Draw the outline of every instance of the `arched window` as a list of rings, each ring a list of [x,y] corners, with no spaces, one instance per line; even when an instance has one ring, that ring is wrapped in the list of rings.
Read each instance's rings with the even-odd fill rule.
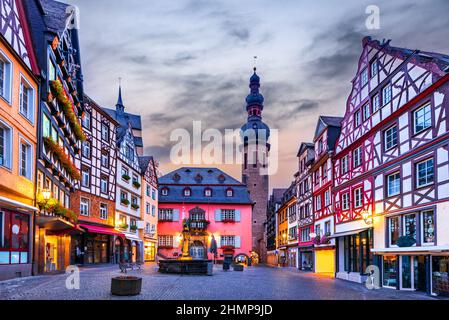
[[[191,189],[189,188],[185,188],[183,191],[183,195],[186,197],[190,197],[191,195]]]

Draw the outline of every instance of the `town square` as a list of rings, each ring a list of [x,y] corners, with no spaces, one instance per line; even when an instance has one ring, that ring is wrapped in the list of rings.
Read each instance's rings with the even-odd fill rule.
[[[306,1],[240,1],[0,0],[0,300],[114,300],[179,301],[224,300],[250,301],[337,300],[402,300],[447,301],[449,294],[449,41],[449,2],[442,0],[414,1],[355,1],[310,3]],[[241,314],[265,316],[272,312],[272,306],[260,304],[236,308]],[[177,314],[208,316],[216,310],[185,304]]]

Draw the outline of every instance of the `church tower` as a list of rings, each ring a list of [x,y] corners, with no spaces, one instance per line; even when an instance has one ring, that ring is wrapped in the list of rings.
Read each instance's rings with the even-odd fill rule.
[[[256,68],[254,68],[254,73],[250,79],[250,93],[246,99],[246,110],[248,115],[247,122],[242,126],[243,150],[242,180],[249,190],[251,199],[254,204],[252,218],[252,251],[257,254],[260,262],[266,262],[266,251],[265,228],[264,223],[266,219],[269,189],[269,176],[265,173],[267,165],[267,159],[270,146],[267,141],[270,135],[270,129],[262,120],[262,113],[264,106],[264,97],[259,93],[260,85],[260,78],[256,72]]]

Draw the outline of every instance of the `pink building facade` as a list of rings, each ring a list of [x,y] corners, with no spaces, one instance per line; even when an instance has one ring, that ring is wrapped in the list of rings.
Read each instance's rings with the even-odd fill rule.
[[[182,238],[183,222],[186,218],[190,223],[190,234],[189,247],[190,255],[195,259],[214,259],[213,248],[217,248],[215,258],[219,261],[224,259],[224,252],[232,254],[235,261],[247,263],[252,254],[252,203],[245,185],[220,170],[213,168],[181,168],[160,178],[159,194],[158,255],[162,258],[178,258],[182,252]]]

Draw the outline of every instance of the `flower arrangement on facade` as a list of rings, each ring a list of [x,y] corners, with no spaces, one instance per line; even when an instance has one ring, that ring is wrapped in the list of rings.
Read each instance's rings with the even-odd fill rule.
[[[133,186],[137,189],[139,189],[141,185],[138,181],[134,181],[133,184]]]
[[[78,222],[78,218],[77,214],[73,211],[64,207],[64,206],[60,204],[57,200],[53,198],[48,200],[49,201],[45,201],[41,195],[38,195],[37,199],[37,203],[40,210],[50,213],[54,214],[56,216],[64,218],[76,224]]]
[[[128,199],[121,199],[121,204],[127,206],[131,203],[130,202]]]
[[[138,228],[137,225],[131,225],[130,228],[131,231],[137,231]]]
[[[59,79],[50,82],[50,86],[52,91],[53,96],[57,99],[59,105],[62,109],[64,114],[70,123],[75,136],[79,140],[83,142],[86,141],[86,137],[82,129],[82,127],[74,111],[75,109],[74,105],[72,101],[69,97],[60,80]]]
[[[321,238],[318,234],[313,240],[313,243],[316,245],[320,245],[321,243]]]
[[[131,178],[129,175],[125,174],[123,174],[122,177],[122,179],[128,182]]]
[[[135,209],[133,210],[137,210],[141,207],[137,204],[133,204],[135,203],[131,204],[131,208]]]
[[[118,226],[120,229],[128,229],[129,225],[127,223],[123,223]]]
[[[63,148],[51,138],[49,137],[44,137],[44,144],[47,149],[51,152],[53,153],[53,154],[61,164],[62,166],[72,178],[76,180],[80,180],[81,176],[79,171],[73,163],[70,158],[65,152]]]

